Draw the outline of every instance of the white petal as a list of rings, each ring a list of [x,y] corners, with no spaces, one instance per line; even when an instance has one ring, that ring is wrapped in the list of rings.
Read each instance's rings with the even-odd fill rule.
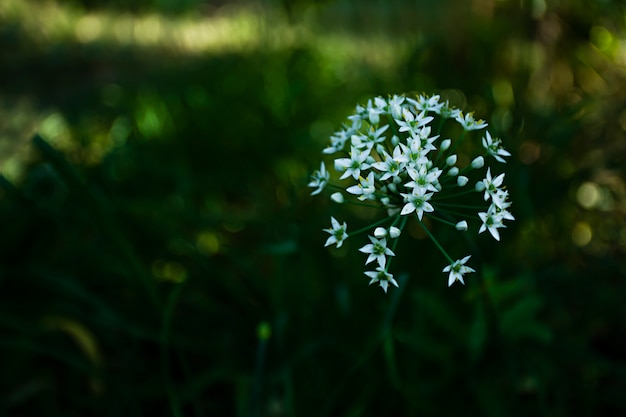
[[[409,214],[414,211],[415,211],[415,206],[411,203],[407,203],[403,208],[401,212],[401,215],[405,215]]]

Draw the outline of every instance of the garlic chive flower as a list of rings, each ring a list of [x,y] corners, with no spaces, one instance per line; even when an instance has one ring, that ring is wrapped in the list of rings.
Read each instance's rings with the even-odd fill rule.
[[[499,188],[502,186],[504,178],[504,172],[493,179],[491,175],[490,168],[488,168],[486,175],[482,182],[484,186],[484,200],[486,201],[491,197],[492,199],[497,198],[496,196],[501,189]]]
[[[374,260],[378,261],[379,266],[384,268],[386,264],[386,256],[396,256],[387,246],[386,238],[376,239],[375,237],[369,236],[371,243],[367,244],[358,250],[364,253],[369,255],[365,263],[368,264]]]
[[[340,224],[334,217],[331,217],[331,223],[332,227],[328,229],[324,229],[324,231],[332,235],[326,240],[325,247],[330,245],[335,244],[337,248],[341,247],[343,243],[348,236],[347,231],[347,223]]]
[[[335,169],[338,171],[344,171],[344,172],[340,179],[344,179],[351,176],[355,179],[358,179],[362,170],[365,170],[369,168],[369,165],[364,161],[368,158],[369,151],[361,151],[357,148],[353,146],[350,153],[350,158],[340,158],[335,160]]]
[[[485,135],[482,139],[482,144],[486,151],[498,161],[502,163],[506,163],[506,161],[503,157],[511,156],[511,154],[502,147],[500,138],[492,138],[491,134],[486,130]]]
[[[322,161],[320,166],[320,170],[314,172],[311,177],[311,182],[307,185],[310,187],[316,187],[316,191],[315,189],[310,195],[315,195],[320,193],[324,188],[328,182],[330,178],[330,173],[326,170],[324,162]]]
[[[368,207],[372,210],[380,210],[381,216],[368,227],[361,227],[350,236],[368,233],[368,237],[358,250],[367,255],[365,264],[376,263],[376,269],[363,273],[370,278],[370,284],[377,283],[386,293],[390,286],[398,286],[390,270],[396,246],[402,238],[404,229],[411,221],[421,226],[449,263],[442,271],[448,274],[448,286],[457,281],[464,283],[465,276],[475,270],[466,264],[470,259],[469,255],[455,261],[449,254],[437,237],[441,228],[450,227],[456,232],[481,234],[487,231],[498,242],[506,222],[514,220],[504,173],[493,174],[488,162],[503,162],[510,154],[503,146],[502,140],[484,129],[488,126],[486,122],[475,118],[472,112],[464,113],[439,97],[422,94],[413,98],[398,95],[371,98],[365,105],[358,105],[341,128],[330,136],[330,144],[321,152],[329,157],[334,156],[333,169],[327,170],[323,162],[308,183],[314,196],[331,187],[330,198],[347,210],[350,203]],[[348,236],[346,223],[340,223],[331,216],[331,227],[323,230],[330,235],[324,245],[341,247]],[[457,136],[460,130],[449,127],[456,124],[461,126],[463,131]]]
[[[463,258],[454,262],[443,269],[443,272],[449,272],[448,286],[451,286],[455,281],[459,281],[464,285],[463,275],[472,272],[476,271],[470,267],[463,265],[468,261],[471,256],[467,256]]]
[[[383,267],[377,267],[375,271],[367,271],[363,273],[371,279],[369,283],[370,284],[378,282],[380,286],[386,294],[389,283],[393,284],[394,286],[398,287],[398,285],[392,274],[388,273]]]
[[[455,119],[460,123],[464,130],[468,131],[475,130],[479,130],[487,127],[487,123],[482,120],[474,120],[473,113],[469,112],[464,117],[462,113],[458,114]]]
[[[363,201],[371,198],[376,190],[374,182],[374,172],[370,172],[366,178],[360,177],[359,180],[359,184],[352,186],[347,188],[346,191],[351,194],[358,195],[358,199]]]

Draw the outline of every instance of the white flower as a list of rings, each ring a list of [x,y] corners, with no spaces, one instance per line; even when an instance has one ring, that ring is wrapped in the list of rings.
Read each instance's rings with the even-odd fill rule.
[[[408,139],[408,146],[403,143],[399,144],[403,155],[407,158],[409,167],[413,167],[427,164],[429,160],[427,156],[430,149],[427,149],[421,146],[421,142],[418,138],[418,140]]]
[[[330,177],[330,173],[326,170],[324,162],[322,161],[320,166],[320,170],[315,171],[312,175],[311,180],[308,185],[308,187],[317,187],[317,189],[312,192],[311,195],[315,195],[320,193],[329,181]]]
[[[371,165],[380,171],[384,172],[384,173],[379,180],[384,181],[391,177],[397,177],[398,175],[403,169],[405,165],[408,161],[408,158],[402,153],[402,149],[398,146],[396,146],[393,152],[393,156],[389,155],[386,151],[383,150],[382,155],[384,158],[384,162],[382,161],[376,162]]]
[[[380,288],[381,286],[386,293],[389,283],[390,283],[397,287],[398,285],[392,274],[388,273],[384,268],[379,266],[375,271],[367,271],[363,273],[372,279],[369,281],[370,286],[372,283],[379,282]]]
[[[417,169],[411,168],[407,170],[409,176],[414,180],[405,184],[406,188],[420,189],[427,191],[437,192],[438,179],[442,172],[439,168],[435,168],[429,171],[426,165],[422,165]]]
[[[368,264],[376,259],[380,267],[384,268],[386,263],[386,256],[395,256],[395,254],[387,247],[387,243],[385,237],[379,240],[372,236],[368,236],[371,242],[370,244],[367,244],[358,250],[369,255],[365,263]]]
[[[492,204],[489,208],[487,212],[481,212],[477,214],[483,222],[479,230],[479,234],[487,230],[488,230],[495,240],[499,241],[500,239],[499,233],[497,229],[506,227],[503,223],[503,215],[497,212],[497,207]]]
[[[499,199],[497,195],[500,190],[499,188],[503,183],[504,178],[505,174],[503,173],[494,178],[492,178],[490,171],[489,167],[485,178],[482,182],[485,186],[484,191],[484,199],[485,201],[492,197],[492,199],[496,205],[500,205],[496,202],[496,198],[499,202]]]
[[[468,261],[471,256],[467,256],[462,259],[457,260],[443,269],[443,272],[450,272],[448,281],[448,285],[451,286],[455,281],[459,281],[464,285],[463,275],[467,273],[475,272],[475,270],[470,267],[463,265]]]
[[[413,193],[409,194],[401,193],[401,195],[405,197],[405,201],[406,203],[402,209],[401,215],[406,215],[412,213],[413,211],[417,212],[417,215],[420,221],[421,221],[424,212],[433,212],[434,210],[433,206],[428,202],[434,193],[426,193],[424,189],[420,188],[415,188]]]
[[[400,119],[402,116],[402,108],[401,106],[405,99],[405,97],[404,96],[400,96],[394,95],[389,101],[388,107],[390,113],[394,119]]]
[[[365,170],[369,168],[369,165],[365,161],[369,155],[369,151],[362,152],[358,149],[352,146],[350,154],[350,158],[340,158],[335,160],[335,169],[338,171],[345,171],[339,179],[345,179],[351,175],[354,179],[358,179],[360,175],[361,170]]]
[[[368,151],[375,147],[375,145],[382,143],[386,140],[386,136],[381,136],[389,127],[389,125],[384,125],[375,131],[371,126],[366,135],[362,134],[356,134],[351,137],[351,142],[352,146],[361,149],[367,149]]]
[[[457,116],[462,112],[458,109],[450,106],[447,100],[439,109],[434,110],[435,112],[445,119],[450,118],[457,118]]]
[[[346,130],[342,130],[337,132],[330,137],[331,145],[323,150],[323,154],[331,154],[340,151],[344,149],[345,144],[351,135]]]
[[[418,95],[417,100],[409,99],[406,100],[415,106],[416,110],[419,110],[427,112],[432,111],[438,113],[444,104],[439,102],[440,96],[436,95],[430,96]]]
[[[486,135],[482,138],[482,142],[483,146],[489,154],[493,156],[497,161],[502,163],[506,163],[504,158],[512,155],[502,147],[500,138],[492,138],[489,132],[485,131]]]
[[[340,225],[338,221],[333,217],[331,217],[331,222],[332,228],[322,230],[332,235],[326,240],[325,247],[335,244],[337,248],[340,248],[345,240],[349,236],[346,232],[347,228],[347,224],[345,222]]]
[[[360,196],[357,198],[362,201],[370,198],[375,193],[376,189],[374,183],[374,173],[370,172],[367,178],[359,177],[359,184],[349,187],[345,190],[349,193]]]
[[[508,190],[502,189],[497,189],[491,194],[492,202],[493,204],[498,207],[499,210],[503,210],[510,206],[510,203],[507,202],[508,196]]]
[[[469,112],[463,117],[463,113],[459,113],[454,119],[462,126],[464,130],[468,131],[481,129],[487,126],[487,123],[482,120],[474,120],[473,113]]]
[[[411,111],[406,108],[403,108],[403,120],[396,119],[396,121],[399,126],[399,132],[410,132],[410,134],[417,133],[421,127],[429,123],[433,120],[433,116],[426,116],[424,111],[415,116]]]

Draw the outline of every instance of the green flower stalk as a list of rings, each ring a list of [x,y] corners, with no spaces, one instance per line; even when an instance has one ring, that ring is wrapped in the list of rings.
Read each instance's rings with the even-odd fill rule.
[[[408,219],[412,218],[420,224],[448,262],[442,271],[449,273],[448,286],[457,281],[464,283],[464,275],[475,271],[466,264],[470,254],[454,261],[423,222],[424,216],[450,226],[460,232],[477,230],[479,234],[488,231],[495,240],[500,240],[499,229],[505,228],[504,221],[511,221],[515,219],[508,210],[511,204],[502,173],[493,175],[487,160],[503,163],[510,153],[505,150],[500,139],[494,137],[486,130],[475,147],[481,151],[465,167],[459,163],[470,159],[465,153],[461,159],[456,149],[467,149],[466,142],[487,126],[486,121],[474,119],[473,113],[463,114],[460,110],[440,101],[437,95],[412,98],[395,95],[386,99],[379,97],[369,100],[366,106],[357,105],[355,111],[341,129],[331,136],[329,146],[323,150],[323,154],[336,155],[333,165],[336,181],[341,181],[341,185],[331,183],[333,170],[327,170],[323,160],[319,169],[313,173],[309,187],[315,188],[311,195],[320,194],[328,185],[334,189],[330,199],[339,204],[352,202],[386,211],[387,216],[366,228],[350,233],[351,237],[371,229],[370,241],[358,250],[368,255],[365,265],[375,262],[376,270],[364,272],[370,279],[370,284],[378,283],[385,293],[390,285],[399,286],[389,269],[397,242]],[[346,222],[341,223],[332,216],[330,229],[322,229],[330,234],[325,244],[340,247],[348,237]],[[461,126],[462,132],[459,138],[440,138],[441,129],[448,120]],[[472,177],[477,179],[473,187],[468,185]],[[474,221],[481,225],[473,229],[469,225]],[[433,125],[437,126],[437,131],[433,133]]]

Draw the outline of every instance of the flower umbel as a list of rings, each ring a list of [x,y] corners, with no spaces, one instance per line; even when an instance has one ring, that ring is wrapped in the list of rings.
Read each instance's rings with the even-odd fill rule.
[[[467,264],[470,254],[455,261],[435,236],[439,227],[449,227],[456,233],[489,232],[494,239],[500,240],[500,229],[507,227],[503,222],[515,220],[510,211],[509,193],[504,183],[505,173],[492,174],[488,161],[504,162],[510,154],[503,146],[502,141],[485,130],[487,123],[474,117],[472,112],[464,113],[436,95],[418,95],[415,99],[395,94],[389,98],[377,97],[371,99],[364,105],[357,105],[354,113],[348,117],[342,128],[330,137],[330,143],[323,151],[323,155],[336,155],[333,162],[335,183],[331,183],[333,176],[322,162],[319,170],[314,172],[308,186],[314,188],[312,195],[318,194],[331,187],[330,199],[346,208],[349,203],[381,210],[387,216],[367,227],[351,232],[352,236],[370,231],[369,241],[358,250],[367,255],[366,265],[376,261],[376,270],[363,272],[370,278],[370,284],[377,283],[386,293],[390,285],[399,286],[389,269],[395,255],[395,248],[408,221],[417,222],[449,263],[442,271],[448,273],[448,286],[457,281],[464,283],[465,276],[475,270]],[[340,248],[348,236],[346,223],[340,223],[331,216],[331,228],[323,230],[330,234],[324,246],[335,245]],[[461,126],[461,131],[448,128],[455,124]]]

